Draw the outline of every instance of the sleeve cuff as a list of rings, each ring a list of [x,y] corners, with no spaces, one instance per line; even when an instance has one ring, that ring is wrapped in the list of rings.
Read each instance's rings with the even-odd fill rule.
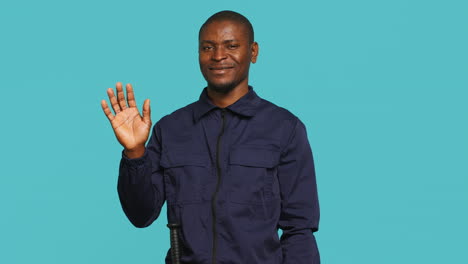
[[[138,158],[132,159],[128,158],[125,154],[123,149],[122,151],[122,162],[126,165],[132,167],[138,167],[144,164],[147,160],[148,153],[146,149],[145,148],[145,152],[143,156]]]

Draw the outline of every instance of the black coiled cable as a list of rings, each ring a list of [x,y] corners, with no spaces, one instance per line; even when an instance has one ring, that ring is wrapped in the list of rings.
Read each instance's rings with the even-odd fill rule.
[[[170,236],[171,254],[172,264],[180,264],[180,260],[181,250],[179,243],[179,236],[180,224],[176,223],[171,223],[167,224],[167,226],[170,230]]]

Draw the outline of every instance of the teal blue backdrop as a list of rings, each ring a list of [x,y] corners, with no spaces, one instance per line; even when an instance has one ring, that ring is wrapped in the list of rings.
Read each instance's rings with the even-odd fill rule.
[[[251,69],[251,83],[261,96],[291,110],[306,123],[315,158],[322,216],[317,239],[324,264],[468,263],[468,91],[468,1],[399,0],[387,1],[356,0],[312,1],[57,1],[4,1],[0,2],[1,167],[0,172],[0,263],[77,263],[162,263],[169,245],[165,214],[147,229],[137,229],[131,225],[121,210],[116,190],[116,186],[121,149],[100,107],[100,100],[106,98],[106,88],[114,86],[117,81],[133,83],[139,107],[146,97],[152,100],[153,122],[196,99],[205,84],[199,71],[197,59],[197,32],[204,20],[216,11],[231,9],[246,15],[253,23],[260,48],[259,60]]]

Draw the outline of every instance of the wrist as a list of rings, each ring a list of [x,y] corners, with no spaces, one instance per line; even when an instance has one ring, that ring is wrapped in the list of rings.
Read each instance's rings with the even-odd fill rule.
[[[145,152],[145,146],[143,145],[130,149],[124,149],[124,153],[126,157],[130,159],[134,159],[139,158],[143,156]]]

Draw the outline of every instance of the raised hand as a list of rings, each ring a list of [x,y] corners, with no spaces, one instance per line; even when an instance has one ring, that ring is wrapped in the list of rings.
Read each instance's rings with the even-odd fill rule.
[[[113,89],[109,88],[107,92],[112,108],[116,114],[114,115],[107,104],[106,100],[101,100],[101,105],[104,112],[111,124],[117,139],[124,148],[126,156],[130,158],[137,158],[142,156],[145,151],[145,144],[148,138],[152,123],[151,124],[150,111],[150,102],[148,98],[144,101],[142,114],[141,116],[136,105],[133,89],[130,83],[126,85],[127,99],[126,102],[121,82],[116,83],[117,97],[116,99]]]

